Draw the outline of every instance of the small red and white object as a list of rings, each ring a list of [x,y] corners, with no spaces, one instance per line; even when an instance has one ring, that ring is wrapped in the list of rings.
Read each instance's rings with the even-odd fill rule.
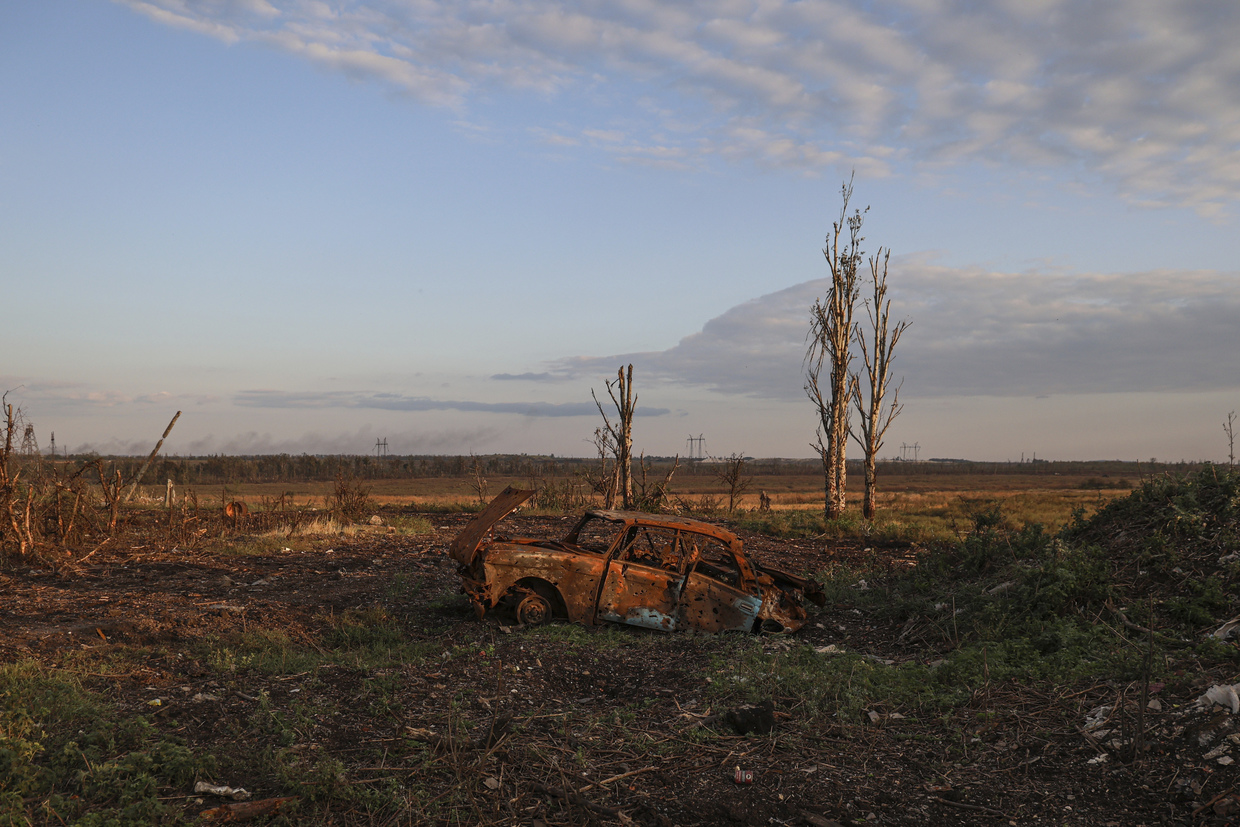
[[[737,766],[735,770],[734,780],[737,785],[753,784],[753,770],[744,770]]]

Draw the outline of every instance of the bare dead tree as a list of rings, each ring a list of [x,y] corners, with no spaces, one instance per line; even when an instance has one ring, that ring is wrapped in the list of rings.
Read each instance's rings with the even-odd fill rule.
[[[110,536],[114,531],[119,518],[119,512],[124,496],[122,474],[120,469],[115,469],[114,475],[106,474],[102,459],[96,459],[92,464],[96,471],[102,496],[108,511],[108,531]]]
[[[592,389],[591,394],[604,421],[604,430],[608,439],[608,444],[615,458],[616,489],[626,510],[633,506],[633,493],[631,463],[632,441],[632,424],[636,401],[632,386],[633,365],[629,364],[626,371],[623,367],[618,370],[617,379],[606,383],[608,393],[617,410],[618,422],[612,422]]]
[[[1229,412],[1227,420],[1223,427],[1228,439],[1229,451],[1229,465],[1235,465],[1234,440],[1234,426],[1236,418],[1236,411]]]
[[[470,454],[472,461],[471,474],[472,478],[470,485],[474,492],[480,505],[486,505],[489,488],[488,480],[484,476],[477,456],[473,455],[472,450]]]
[[[720,464],[715,471],[715,477],[728,488],[728,513],[732,514],[743,495],[751,485],[753,481],[753,476],[746,473],[746,460],[743,454],[734,453],[730,456],[719,460]]]
[[[609,509],[613,508],[615,500],[617,475],[613,458],[614,452],[610,434],[602,428],[595,428],[593,442],[597,451],[598,459],[598,466],[596,470],[587,469],[584,473],[585,478],[593,493],[603,496],[603,508]]]
[[[825,496],[824,514],[829,519],[839,518],[845,510],[846,478],[846,446],[849,433],[850,401],[854,392],[855,378],[850,370],[854,312],[859,293],[857,272],[863,257],[860,245],[865,210],[857,210],[850,216],[847,211],[853,192],[852,178],[840,188],[843,202],[839,219],[835,221],[823,252],[831,273],[831,284],[825,297],[816,300],[811,310],[811,325],[807,338],[809,344],[804,362],[807,380],[804,389],[816,408],[819,420],[816,442],[810,444],[819,452],[823,464]]]
[[[648,482],[648,474],[651,469],[646,461],[643,453],[639,458],[640,480],[634,480],[635,495],[634,500],[638,510],[655,513],[663,511],[667,503],[672,479],[679,466],[679,458],[678,454],[674,457],[672,466],[660,481]]]
[[[6,534],[11,534],[18,544],[18,556],[24,558],[31,549],[32,543],[28,532],[23,531],[25,520],[19,520],[19,514],[28,513],[30,499],[27,493],[25,510],[22,508],[19,481],[22,472],[13,461],[15,431],[21,426],[21,415],[20,410],[15,413],[13,405],[7,403],[7,391],[0,400],[0,405],[3,409],[3,446],[0,450],[0,506],[3,528],[0,532],[0,541],[4,540]]]
[[[900,384],[891,390],[891,403],[884,406],[890,383],[894,351],[903,333],[911,323],[902,319],[892,327],[890,315],[891,303],[887,296],[887,280],[890,251],[880,247],[877,254],[869,259],[873,297],[866,305],[870,327],[868,331],[856,330],[856,337],[865,371],[868,394],[864,396],[861,391],[861,377],[854,375],[854,404],[860,419],[859,427],[850,430],[853,438],[857,440],[864,454],[864,484],[863,515],[866,520],[874,520],[876,508],[877,476],[877,458],[888,428],[904,407],[899,401]]]

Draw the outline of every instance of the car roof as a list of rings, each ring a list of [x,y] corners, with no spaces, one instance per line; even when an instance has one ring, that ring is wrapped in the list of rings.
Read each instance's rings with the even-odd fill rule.
[[[586,512],[586,516],[596,517],[611,522],[631,522],[635,524],[680,529],[712,536],[729,543],[740,540],[734,533],[713,524],[674,515],[654,514],[639,512],[603,509],[594,509]]]

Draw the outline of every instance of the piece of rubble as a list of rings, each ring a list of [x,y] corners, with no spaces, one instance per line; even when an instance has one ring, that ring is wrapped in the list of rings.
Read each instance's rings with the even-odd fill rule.
[[[1215,704],[1230,709],[1233,715],[1240,713],[1240,696],[1236,693],[1239,685],[1216,685],[1207,690],[1198,700],[1198,704],[1202,706],[1209,706]]]
[[[1214,814],[1224,817],[1228,817],[1240,814],[1240,803],[1234,795],[1229,795],[1214,802],[1213,807]]]
[[[197,781],[194,787],[194,794],[200,794],[205,793],[233,799],[236,801],[244,801],[250,798],[251,794],[243,788],[234,788],[230,786],[212,784],[202,781]]]
[[[1204,760],[1213,760],[1222,756],[1229,752],[1231,748],[1229,744],[1224,743],[1206,753],[1202,756]]]
[[[1088,713],[1086,717],[1086,721],[1083,728],[1087,731],[1095,730],[1104,723],[1108,718],[1113,709],[1112,705],[1104,705],[1095,708]]]
[[[774,717],[774,706],[772,700],[768,700],[756,705],[742,706],[729,710],[724,714],[723,719],[738,735],[755,734],[768,734],[773,730],[775,722]]]
[[[1233,637],[1240,636],[1240,617],[1236,617],[1222,624],[1218,629],[1211,633],[1211,636],[1219,640],[1227,640]]]

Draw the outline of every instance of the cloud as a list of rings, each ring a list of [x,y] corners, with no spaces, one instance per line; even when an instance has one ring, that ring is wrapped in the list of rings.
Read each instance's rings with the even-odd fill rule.
[[[353,455],[373,452],[376,438],[387,439],[389,453],[393,455],[460,453],[493,443],[502,436],[502,432],[493,428],[455,429],[436,431],[396,432],[364,427],[352,432],[325,432],[311,431],[295,437],[278,437],[266,432],[251,431],[223,436],[212,434],[182,442],[169,443],[177,455],[200,456],[217,454],[238,455],[306,454],[340,454]],[[95,452],[102,455],[136,456],[148,454],[153,446],[149,441],[111,438],[104,440],[83,443],[70,450],[76,454]]]
[[[1240,195],[1240,52],[1240,5],[1212,1],[1099,3],[1082,0],[972,4],[925,0],[860,5],[837,0],[771,0],[761,3],[656,3],[598,0],[569,7],[547,0],[517,2],[368,0],[330,6],[303,0],[117,0],[160,23],[191,29],[222,40],[259,42],[355,77],[376,78],[428,104],[458,108],[484,104],[502,89],[548,97],[582,95],[596,108],[574,106],[585,122],[566,129],[561,123],[527,126],[545,141],[615,153],[622,160],[687,168],[712,159],[812,170],[839,164],[886,175],[894,158],[934,165],[987,161],[1101,174],[1134,203],[1189,206],[1206,215],[1223,211]],[[629,127],[617,131],[611,116],[625,107]]]
[[[11,388],[8,401],[19,407],[37,407],[42,413],[55,412],[108,409],[116,409],[131,405],[159,405],[174,409],[179,406],[204,405],[218,401],[219,397],[208,394],[175,394],[165,391],[135,394],[110,388],[103,388],[82,383],[0,376],[0,386]]]
[[[520,374],[512,374],[504,373],[491,376],[492,380],[509,381],[564,381],[569,378],[559,374],[555,374],[547,372],[535,373],[528,372]]]
[[[1240,274],[1209,271],[1155,271],[1128,274],[1006,273],[936,266],[923,259],[907,257],[893,261],[889,280],[894,316],[912,320],[896,352],[894,374],[905,378],[904,397],[1021,396],[1123,392],[1187,392],[1240,388],[1240,354],[1234,320],[1240,317]],[[666,351],[562,359],[549,365],[551,377],[594,375],[619,362],[632,362],[640,373],[667,382],[707,387],[721,393],[778,399],[803,398],[803,367],[810,306],[828,288],[825,280],[814,280],[754,299],[728,310]]]
[[[355,408],[413,412],[447,410],[501,414],[513,414],[530,417],[558,417],[597,416],[597,408],[593,403],[503,402],[448,401],[390,393],[334,392],[291,392],[267,390],[251,390],[238,393],[234,401],[240,407],[301,409]],[[640,407],[634,412],[639,416],[662,416],[671,412],[665,408]]]

